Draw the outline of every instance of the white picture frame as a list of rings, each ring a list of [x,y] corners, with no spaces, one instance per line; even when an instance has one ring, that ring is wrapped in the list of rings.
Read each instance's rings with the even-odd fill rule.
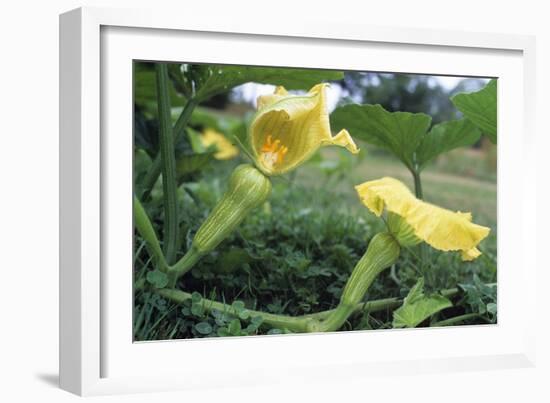
[[[535,233],[535,210],[527,208],[528,200],[513,189],[519,185],[526,188],[534,170],[533,150],[534,39],[529,36],[366,26],[306,22],[299,25],[262,21],[205,20],[160,11],[81,8],[60,16],[60,384],[62,388],[80,395],[144,392],[220,386],[303,381],[309,379],[337,379],[386,373],[399,374],[534,366],[535,354],[533,321],[519,320],[519,312],[535,312],[535,285],[527,279],[536,277],[535,243],[528,242],[527,233]],[[131,311],[131,264],[122,250],[131,244],[131,141],[131,93],[129,89],[128,61],[138,59],[337,68],[499,77],[499,203],[499,322],[496,326],[298,335],[143,343],[133,343],[127,317]],[[208,356],[232,364],[229,376],[222,365],[217,372],[205,363]],[[187,50],[174,55],[174,47],[185,42]],[[330,61],[320,62],[324,51],[331,53]],[[320,356],[314,353],[322,348],[329,353]],[[428,67],[422,56],[429,56],[432,62]],[[372,55],[367,63],[361,55]],[[116,265],[126,270],[109,270]],[[513,169],[506,163],[515,160]],[[410,345],[420,346],[412,352]],[[308,58],[302,55],[308,47]],[[517,299],[512,301],[512,288]],[[232,54],[222,51],[230,47]]]

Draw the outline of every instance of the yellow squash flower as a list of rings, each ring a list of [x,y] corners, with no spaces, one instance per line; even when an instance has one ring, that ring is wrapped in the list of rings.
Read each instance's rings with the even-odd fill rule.
[[[328,84],[317,84],[306,95],[290,95],[284,88],[279,86],[272,95],[260,96],[257,101],[258,110],[252,121],[249,129],[250,143],[256,166],[265,174],[270,176],[283,174],[303,163],[313,155],[319,147],[327,145],[335,145],[344,147],[354,154],[360,152],[348,132],[344,129],[333,137],[331,133],[327,108],[325,90]]]
[[[468,261],[476,258],[482,254],[476,247],[490,232],[489,228],[472,223],[472,217],[470,213],[454,212],[417,199],[405,185],[396,179],[387,177],[377,180],[369,181],[355,187],[361,200],[375,215],[380,216],[385,208],[389,212],[397,214],[413,229],[414,233],[420,240],[424,241],[436,249],[444,251],[461,251],[462,259]]]
[[[239,154],[239,149],[235,146],[222,134],[212,129],[206,129],[200,136],[201,143],[207,148],[213,145],[217,146],[216,147],[217,151],[214,155],[214,158],[221,160],[226,160],[234,158]]]

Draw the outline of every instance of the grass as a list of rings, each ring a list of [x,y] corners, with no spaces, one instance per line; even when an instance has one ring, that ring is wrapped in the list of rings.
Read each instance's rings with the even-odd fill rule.
[[[383,228],[383,223],[359,203],[352,185],[383,176],[393,176],[412,186],[411,175],[397,161],[385,155],[372,152],[365,159],[350,160],[348,154],[327,148],[323,153],[288,177],[274,180],[274,190],[270,201],[247,218],[236,233],[232,234],[216,251],[203,258],[178,286],[192,294],[193,298],[177,305],[147,290],[137,290],[135,297],[134,333],[135,340],[153,340],[257,334],[285,333],[285,329],[270,328],[247,316],[247,308],[278,314],[304,315],[332,308],[337,304],[342,289],[353,267],[365,250],[371,237]],[[486,173],[465,176],[452,174],[439,161],[426,169],[422,177],[426,200],[448,208],[473,212],[475,222],[492,227],[492,235],[482,243],[484,256],[471,263],[463,263],[457,254],[428,251],[431,264],[421,268],[414,254],[405,251],[393,269],[386,271],[374,282],[365,300],[405,296],[420,275],[425,278],[427,293],[459,286],[461,291],[453,300],[454,306],[437,314],[423,326],[464,315],[464,324],[489,323],[496,321],[496,296],[494,288],[488,288],[483,284],[496,282],[496,185]],[[181,235],[178,258],[186,251],[195,232],[225,188],[224,184],[234,162],[216,162],[180,188],[179,201]],[[391,329],[392,311],[360,312],[351,317],[344,330]],[[137,280],[153,268],[140,239],[136,237],[135,267]],[[159,235],[162,231],[161,196],[157,190],[146,207]],[[202,298],[209,298],[232,304],[238,308],[238,316],[222,311],[205,312]],[[468,164],[468,156],[460,156]]]

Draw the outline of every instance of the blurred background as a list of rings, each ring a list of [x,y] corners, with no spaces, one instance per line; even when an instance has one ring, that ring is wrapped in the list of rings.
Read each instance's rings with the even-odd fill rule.
[[[450,101],[450,97],[461,92],[473,92],[479,90],[488,82],[489,78],[480,78],[372,72],[351,72],[347,71],[343,80],[332,82],[327,91],[328,108],[331,113],[336,107],[350,103],[369,104],[379,104],[389,111],[423,112],[432,116],[432,125],[448,120],[461,118],[461,114]],[[427,200],[451,209],[474,212],[477,222],[496,228],[496,184],[497,158],[496,147],[484,135],[479,141],[471,147],[463,147],[441,155],[426,168],[422,175]],[[333,148],[322,149],[317,157],[311,160],[308,168],[297,170],[295,180],[315,186],[327,184],[313,180],[318,170],[324,171],[333,186],[355,198],[350,182],[354,184],[384,176],[393,176],[405,182],[412,188],[413,184],[410,174],[402,164],[387,152],[372,145],[357,141],[362,151],[359,158],[353,157],[344,151]],[[275,85],[248,83],[235,88],[228,93],[217,95],[203,105],[228,117],[250,118],[255,110],[257,96],[274,93]],[[291,93],[303,93],[306,91],[291,91]]]

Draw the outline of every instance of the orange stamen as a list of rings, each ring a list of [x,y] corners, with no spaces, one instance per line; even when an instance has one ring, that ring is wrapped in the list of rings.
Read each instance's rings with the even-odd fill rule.
[[[263,154],[264,161],[269,165],[280,164],[283,160],[288,151],[288,147],[282,145],[280,140],[277,138],[274,142],[272,135],[268,135],[265,142],[260,150]]]
[[[280,151],[277,156],[277,162],[279,165],[282,161],[284,157],[287,153],[288,152],[288,148],[284,146],[282,147],[281,147]]]

